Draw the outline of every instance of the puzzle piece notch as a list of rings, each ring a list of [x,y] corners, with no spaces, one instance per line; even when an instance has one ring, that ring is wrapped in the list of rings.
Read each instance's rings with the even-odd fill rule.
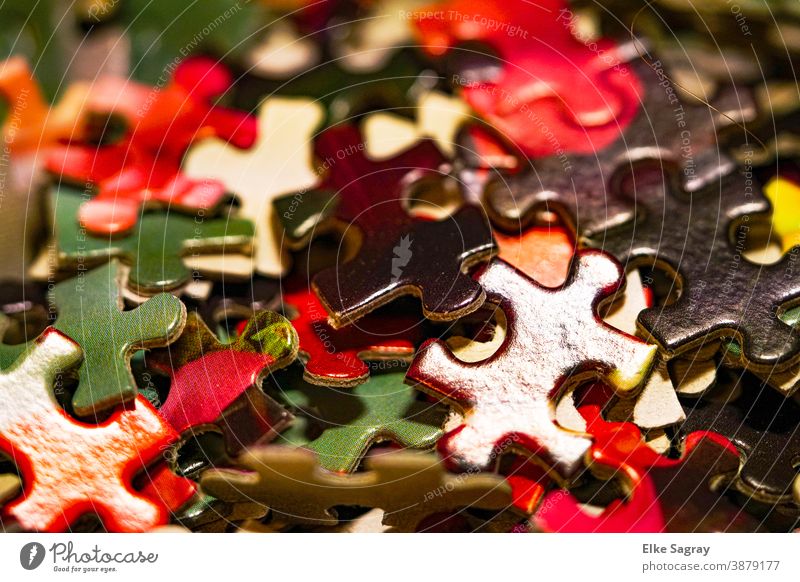
[[[302,438],[292,443],[302,445],[318,454],[320,467],[335,472],[353,472],[372,445],[388,441],[410,449],[432,449],[443,433],[441,428],[446,419],[446,410],[440,405],[417,401],[417,391],[403,383],[406,368],[399,362],[381,362],[387,371],[372,375],[367,382],[347,391],[334,388],[324,389],[304,382],[300,375],[300,367],[296,366],[288,372],[274,378],[274,395],[298,413],[309,416],[311,421],[322,426],[322,433],[311,441]]]
[[[287,365],[296,358],[298,346],[297,335],[288,321],[276,313],[268,311],[255,312],[240,334],[231,344],[222,344],[195,312],[189,313],[184,331],[180,338],[168,348],[151,353],[147,363],[171,377],[170,392],[158,413],[180,434],[206,430],[215,425],[224,434],[227,449],[232,455],[240,452],[244,447],[270,440],[291,421],[291,415],[260,391],[260,383],[265,376]]]
[[[468,506],[492,510],[504,509],[510,505],[510,488],[499,476],[481,473],[458,475],[448,473],[435,455],[401,452],[371,456],[365,462],[365,471],[350,475],[343,475],[325,471],[319,467],[316,454],[311,451],[273,446],[252,449],[240,457],[239,463],[246,472],[233,469],[212,469],[201,475],[201,487],[216,497],[229,501],[254,501],[270,507],[273,512],[299,523],[336,525],[336,518],[332,508],[341,505],[355,505],[381,508],[385,511],[383,523],[407,531],[413,531],[425,516]]]
[[[443,179],[444,159],[432,142],[426,141],[389,160],[377,162],[366,157],[361,133],[356,127],[344,125],[328,129],[319,136],[314,150],[328,172],[320,188],[327,191],[327,203],[318,202],[306,207],[301,196],[298,209],[284,221],[285,232],[293,234],[299,244],[313,236],[334,230],[345,233],[351,228],[361,236],[361,243],[355,257],[319,273],[312,279],[312,286],[328,312],[331,325],[337,329],[402,295],[420,296],[425,317],[435,320],[451,320],[476,310],[485,299],[482,290],[464,271],[471,266],[490,257],[496,251],[490,230],[480,209],[472,206],[463,207],[444,220],[434,221],[412,216],[407,213],[407,189],[418,181]]]
[[[9,405],[0,410],[0,448],[17,462],[25,484],[23,496],[2,508],[4,515],[15,520],[26,530],[55,532],[64,530],[83,513],[96,512],[109,531],[144,531],[167,522],[167,509],[154,500],[145,498],[133,491],[130,481],[136,471],[157,459],[165,447],[178,437],[143,398],[138,398],[133,408],[118,411],[100,425],[87,425],[70,418],[58,407],[53,390],[56,374],[76,365],[81,360],[81,350],[77,344],[53,328],[49,328],[11,369],[0,375],[0,389]]]
[[[423,336],[418,319],[410,315],[400,314],[369,314],[354,324],[336,330],[327,321],[328,315],[324,307],[312,290],[300,288],[296,290],[288,290],[282,297],[284,305],[295,310],[298,316],[291,320],[299,338],[299,350],[303,354],[305,367],[304,377],[308,382],[322,386],[354,387],[368,380],[369,368],[364,359],[397,359],[410,358],[414,353],[415,345]]]
[[[159,210],[145,212],[137,223],[135,231],[126,236],[117,238],[97,237],[85,234],[77,218],[83,200],[81,192],[63,185],[53,189],[50,194],[51,211],[55,214],[55,232],[58,248],[58,260],[61,267],[73,266],[77,263],[91,264],[104,262],[110,257],[118,257],[130,265],[129,284],[137,292],[144,294],[178,288],[187,282],[194,273],[183,263],[183,257],[190,254],[193,262],[198,255],[215,251],[236,252],[249,252],[252,246],[253,226],[250,221],[237,218],[194,218]]]
[[[441,341],[430,340],[421,347],[406,377],[426,387],[435,395],[462,409],[465,414],[465,424],[446,435],[440,442],[440,449],[450,463],[467,467],[487,467],[499,451],[510,446],[537,454],[567,480],[577,476],[591,442],[586,436],[559,428],[554,422],[554,401],[565,389],[567,380],[576,382],[587,377],[602,378],[619,393],[633,394],[646,379],[657,349],[601,322],[596,310],[599,302],[615,293],[624,282],[619,264],[607,255],[594,251],[581,251],[576,257],[566,283],[558,289],[544,288],[503,261],[494,260],[476,279],[487,292],[490,302],[497,303],[507,318],[507,331],[503,344],[491,357],[481,362],[468,363],[457,360]]]

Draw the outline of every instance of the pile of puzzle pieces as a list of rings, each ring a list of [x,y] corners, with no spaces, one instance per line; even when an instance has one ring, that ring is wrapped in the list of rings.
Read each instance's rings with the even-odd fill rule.
[[[0,194],[0,506],[3,531],[405,532],[792,532],[800,515],[800,225],[800,95],[790,62],[800,51],[800,13],[792,0],[775,3],[782,25],[772,30],[758,1],[741,2],[749,27],[720,0],[695,15],[691,2],[586,2],[503,0],[419,0],[229,3],[216,0],[184,15],[182,31],[161,30],[172,9],[96,0],[66,10],[54,32],[50,18],[0,10],[22,40],[49,34],[70,59],[67,66],[37,43],[14,45],[0,69],[3,110]],[[714,51],[702,31],[709,22],[716,36]],[[759,53],[741,50],[752,39]]]

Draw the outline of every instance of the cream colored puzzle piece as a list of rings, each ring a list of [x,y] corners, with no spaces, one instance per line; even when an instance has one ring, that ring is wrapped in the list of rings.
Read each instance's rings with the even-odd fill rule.
[[[193,178],[215,178],[221,180],[229,190],[238,196],[241,202],[240,215],[253,221],[256,229],[255,239],[254,270],[261,274],[275,277],[285,274],[288,268],[288,260],[273,229],[273,215],[272,200],[284,194],[313,187],[319,180],[313,166],[313,140],[315,132],[322,122],[324,113],[321,105],[309,99],[270,97],[259,108],[259,136],[255,145],[248,150],[239,150],[216,138],[208,139],[191,148],[184,164],[184,172]],[[191,267],[203,271],[220,272],[224,270],[221,256],[192,257]],[[243,274],[242,267],[228,256],[225,262],[239,274]]]

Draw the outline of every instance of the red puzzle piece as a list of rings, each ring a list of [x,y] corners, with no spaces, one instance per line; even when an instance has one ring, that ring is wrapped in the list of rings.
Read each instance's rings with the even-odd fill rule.
[[[119,79],[103,79],[93,89],[92,108],[107,108],[108,112],[124,119],[128,127],[126,136],[117,144],[102,146],[80,143],[74,143],[58,148],[48,156],[46,163],[48,170],[76,183],[93,182],[98,193],[80,209],[80,221],[89,231],[98,234],[117,234],[128,231],[136,224],[144,203],[161,203],[178,209],[205,210],[215,207],[226,193],[220,181],[191,179],[181,173],[181,162],[187,148],[195,141],[212,135],[230,141],[235,147],[246,148],[252,146],[256,138],[257,120],[249,114],[215,105],[214,100],[231,86],[232,78],[224,66],[208,58],[194,57],[184,61],[176,68],[172,81],[164,88],[152,88]]]
[[[423,337],[419,319],[410,315],[382,315],[378,317],[368,315],[357,322],[336,330],[329,325],[324,307],[312,290],[302,288],[296,291],[289,291],[283,294],[283,304],[296,310],[297,316],[291,321],[299,337],[299,351],[305,355],[304,377],[309,383],[342,387],[354,386],[364,382],[369,375],[369,368],[362,359],[402,359],[411,357],[415,349],[415,343]]]
[[[86,424],[69,417],[59,406],[54,396],[53,385],[57,372],[77,365],[81,358],[81,350],[77,344],[53,328],[48,328],[36,341],[33,348],[0,377],[0,389],[5,405],[0,408],[0,449],[16,462],[22,475],[25,488],[21,497],[4,507],[4,515],[15,520],[26,530],[55,532],[64,530],[82,514],[96,513],[109,531],[130,532],[147,530],[167,522],[168,512],[164,504],[135,492],[130,482],[137,472],[160,457],[163,449],[177,439],[177,435],[142,396],[137,397],[134,407],[116,412],[107,420],[97,425]]]
[[[147,363],[171,377],[169,395],[158,412],[180,433],[215,425],[224,433],[228,450],[234,454],[242,448],[274,437],[291,419],[290,415],[260,390],[260,381],[265,375],[286,365],[296,358],[298,346],[297,336],[287,320],[274,312],[259,311],[248,321],[241,334],[230,344],[222,344],[195,312],[189,312],[182,336],[167,348],[152,351]]]
[[[453,0],[418,12],[416,25],[424,48],[435,57],[445,54],[463,43],[475,41],[484,43],[497,53],[499,71],[485,66],[476,71],[468,70],[454,82],[462,86],[465,99],[489,124],[515,143],[528,157],[539,157],[567,152],[590,153],[611,143],[632,120],[638,111],[641,92],[640,84],[613,42],[604,38],[585,45],[573,35],[572,14],[563,0],[546,0],[535,2],[520,0],[490,0],[477,3],[472,0]]]
[[[729,477],[737,473],[739,468],[739,452],[727,439],[713,432],[695,432],[687,436],[682,459],[670,459],[657,453],[643,442],[639,429],[633,423],[610,423],[603,420],[599,405],[587,405],[579,409],[587,421],[587,431],[593,435],[592,462],[621,474],[632,489],[626,502],[614,501],[598,516],[590,515],[581,509],[577,500],[568,493],[561,491],[553,492],[547,496],[535,518],[536,526],[542,531],[579,532],[671,532],[675,533],[705,531],[752,532],[761,530],[760,522],[727,499],[711,490],[707,482],[714,477]]]

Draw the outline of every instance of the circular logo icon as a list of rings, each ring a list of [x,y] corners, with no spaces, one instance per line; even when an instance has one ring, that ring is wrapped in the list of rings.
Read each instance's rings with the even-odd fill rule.
[[[33,570],[39,567],[42,563],[45,557],[46,552],[44,546],[37,542],[30,542],[23,546],[20,552],[20,562],[23,568],[27,570]]]

